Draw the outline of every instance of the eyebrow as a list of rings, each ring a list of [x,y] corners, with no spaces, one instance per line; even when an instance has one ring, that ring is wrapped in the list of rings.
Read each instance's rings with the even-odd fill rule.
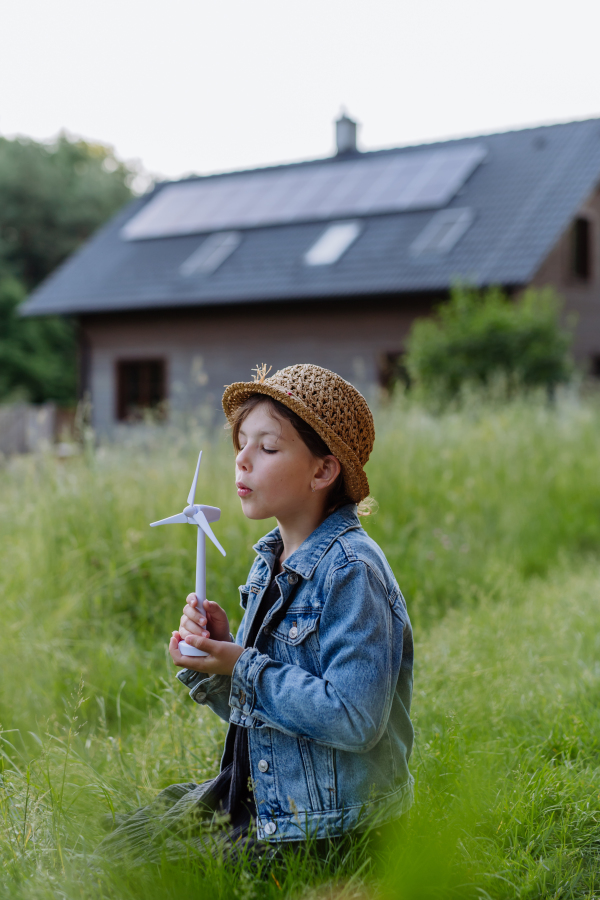
[[[258,437],[270,436],[279,439],[281,436],[280,432],[279,434],[274,431],[266,430],[258,431],[255,436]],[[247,436],[245,431],[241,427],[238,434]]]

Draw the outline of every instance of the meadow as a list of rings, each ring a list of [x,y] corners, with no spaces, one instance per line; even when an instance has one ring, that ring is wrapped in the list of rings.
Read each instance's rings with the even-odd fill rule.
[[[177,898],[203,894],[212,898],[533,898],[591,898],[600,896],[600,412],[597,400],[569,395],[551,405],[541,398],[501,403],[471,402],[437,416],[403,397],[377,411],[377,444],[367,470],[379,511],[364,526],[385,551],[408,602],[416,640],[414,714],[417,736],[411,766],[416,779],[416,804],[407,823],[373,829],[354,843],[319,857],[309,845],[304,853],[259,865],[208,858],[127,869],[109,861],[91,867],[89,857],[102,836],[105,818],[141,805],[170,783],[209,778],[217,772],[225,726],[209,711],[193,704],[176,678],[165,644],[194,580],[194,530],[183,526],[151,530],[147,523],[183,508],[199,447],[205,451],[199,497],[223,509],[215,530],[228,552],[226,560],[209,548],[208,593],[239,623],[238,590],[252,561],[252,543],[274,523],[249,523],[241,514],[233,483],[233,453],[224,433],[142,431],[120,446],[86,446],[79,457],[59,460],[50,455],[11,458],[0,465],[0,896],[17,900]]]

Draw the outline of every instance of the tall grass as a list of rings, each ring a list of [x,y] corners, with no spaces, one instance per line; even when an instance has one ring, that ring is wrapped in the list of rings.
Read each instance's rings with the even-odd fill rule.
[[[180,526],[151,530],[147,523],[183,508],[199,445],[205,447],[200,489],[202,500],[222,507],[222,521],[214,526],[229,556],[209,552],[208,592],[239,622],[237,586],[243,582],[252,557],[251,544],[274,523],[248,523],[233,492],[233,456],[224,435],[178,434],[88,452],[77,459],[13,458],[0,471],[0,720],[2,744],[0,794],[0,895],[13,898],[170,898],[208,890],[217,897],[310,896],[459,897],[593,897],[599,893],[600,752],[600,621],[598,555],[600,544],[600,410],[573,400],[552,407],[532,401],[494,407],[477,406],[435,417],[403,401],[379,412],[376,447],[367,473],[381,509],[365,526],[386,552],[407,598],[417,637],[414,708],[417,738],[412,767],[417,779],[417,802],[408,822],[394,828],[374,828],[363,840],[320,857],[313,850],[259,866],[208,859],[128,870],[109,863],[91,871],[88,856],[102,836],[103,819],[143,804],[170,782],[206,779],[216,773],[225,726],[209,712],[192,704],[175,678],[164,645],[193,582],[195,530]]]

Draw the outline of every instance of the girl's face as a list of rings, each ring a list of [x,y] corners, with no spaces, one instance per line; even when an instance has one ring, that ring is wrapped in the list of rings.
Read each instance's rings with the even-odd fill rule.
[[[267,404],[261,403],[250,412],[242,423],[239,434],[240,450],[236,458],[236,485],[244,514],[251,519],[263,519],[273,517],[284,521],[298,515],[304,509],[314,503],[316,496],[311,487],[322,484],[323,460],[315,459],[290,422],[274,415]]]

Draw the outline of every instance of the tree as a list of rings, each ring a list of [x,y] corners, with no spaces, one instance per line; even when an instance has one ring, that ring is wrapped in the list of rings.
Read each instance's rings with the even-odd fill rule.
[[[56,316],[39,319],[18,317],[18,306],[26,294],[23,284],[13,276],[0,277],[0,398],[23,399],[36,403],[51,399],[64,406],[68,406],[74,401],[77,383],[76,374],[76,344],[74,327],[70,320]]]
[[[62,133],[53,143],[45,144],[22,138],[11,140],[0,138],[0,399],[18,395],[38,403],[49,398],[65,405],[75,400],[76,384],[75,363],[76,345],[74,323],[70,319],[55,317],[23,319],[18,316],[18,303],[132,196],[131,185],[136,173],[116,158],[108,146],[72,139]]]
[[[415,322],[408,340],[407,366],[412,379],[426,391],[447,399],[456,396],[463,385],[469,383],[484,387],[489,386],[500,376],[508,393],[542,386],[551,391],[559,384],[569,380],[573,368],[570,355],[571,334],[560,322],[561,305],[557,297],[550,289],[539,291],[529,289],[518,301],[513,301],[496,287],[483,292],[458,286],[452,292],[450,300],[438,307],[436,316]]]

